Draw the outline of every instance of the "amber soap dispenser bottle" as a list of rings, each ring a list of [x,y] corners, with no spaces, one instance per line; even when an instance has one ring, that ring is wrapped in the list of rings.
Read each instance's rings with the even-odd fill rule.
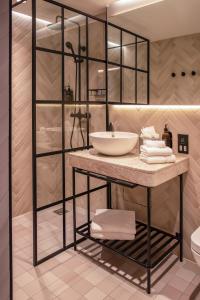
[[[164,131],[162,135],[162,140],[164,140],[166,145],[167,146],[171,148],[172,148],[173,145],[172,140],[172,134],[168,129],[167,124],[165,124]]]

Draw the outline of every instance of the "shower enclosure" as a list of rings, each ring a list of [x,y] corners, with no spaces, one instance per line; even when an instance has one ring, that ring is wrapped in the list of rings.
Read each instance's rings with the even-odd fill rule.
[[[35,266],[73,246],[72,205],[72,172],[67,163],[67,153],[91,148],[89,132],[108,130],[109,122],[109,111],[113,104],[149,104],[149,40],[109,22],[105,19],[87,14],[52,0],[44,0],[42,6],[37,0],[32,0],[32,100],[33,188],[33,262]],[[111,185],[101,180],[91,180],[81,175],[77,181],[77,196],[80,200],[80,223],[84,217],[84,207],[90,205],[90,200],[94,197],[98,198],[100,205],[105,204],[111,193]],[[43,235],[51,236],[52,247],[48,247],[46,243],[42,242]],[[48,219],[49,210],[51,210],[51,226],[43,221]],[[52,214],[53,209],[61,215]]]

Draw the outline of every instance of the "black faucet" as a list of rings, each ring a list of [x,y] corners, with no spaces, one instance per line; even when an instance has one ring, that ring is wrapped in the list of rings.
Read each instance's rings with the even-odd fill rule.
[[[112,133],[112,137],[115,137],[114,131],[114,127],[111,121],[108,128],[108,130]]]

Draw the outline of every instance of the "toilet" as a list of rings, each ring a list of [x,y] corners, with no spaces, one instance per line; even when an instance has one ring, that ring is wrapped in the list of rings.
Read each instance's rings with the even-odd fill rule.
[[[198,265],[200,266],[200,227],[192,233],[191,238],[191,250],[194,258]]]

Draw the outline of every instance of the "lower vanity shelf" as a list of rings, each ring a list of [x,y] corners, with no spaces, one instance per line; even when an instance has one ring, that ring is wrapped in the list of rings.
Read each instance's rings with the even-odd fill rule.
[[[99,244],[104,247],[108,248],[113,251],[139,264],[144,267],[147,267],[147,247],[145,248],[147,244],[147,225],[141,222],[136,221],[136,235],[134,240],[130,240],[126,241],[122,240],[105,240],[93,238],[90,234],[90,223],[86,223],[76,228],[76,233]],[[173,235],[163,231],[154,227],[151,227],[151,262],[150,267],[153,268],[157,265],[179,245],[179,235]]]

